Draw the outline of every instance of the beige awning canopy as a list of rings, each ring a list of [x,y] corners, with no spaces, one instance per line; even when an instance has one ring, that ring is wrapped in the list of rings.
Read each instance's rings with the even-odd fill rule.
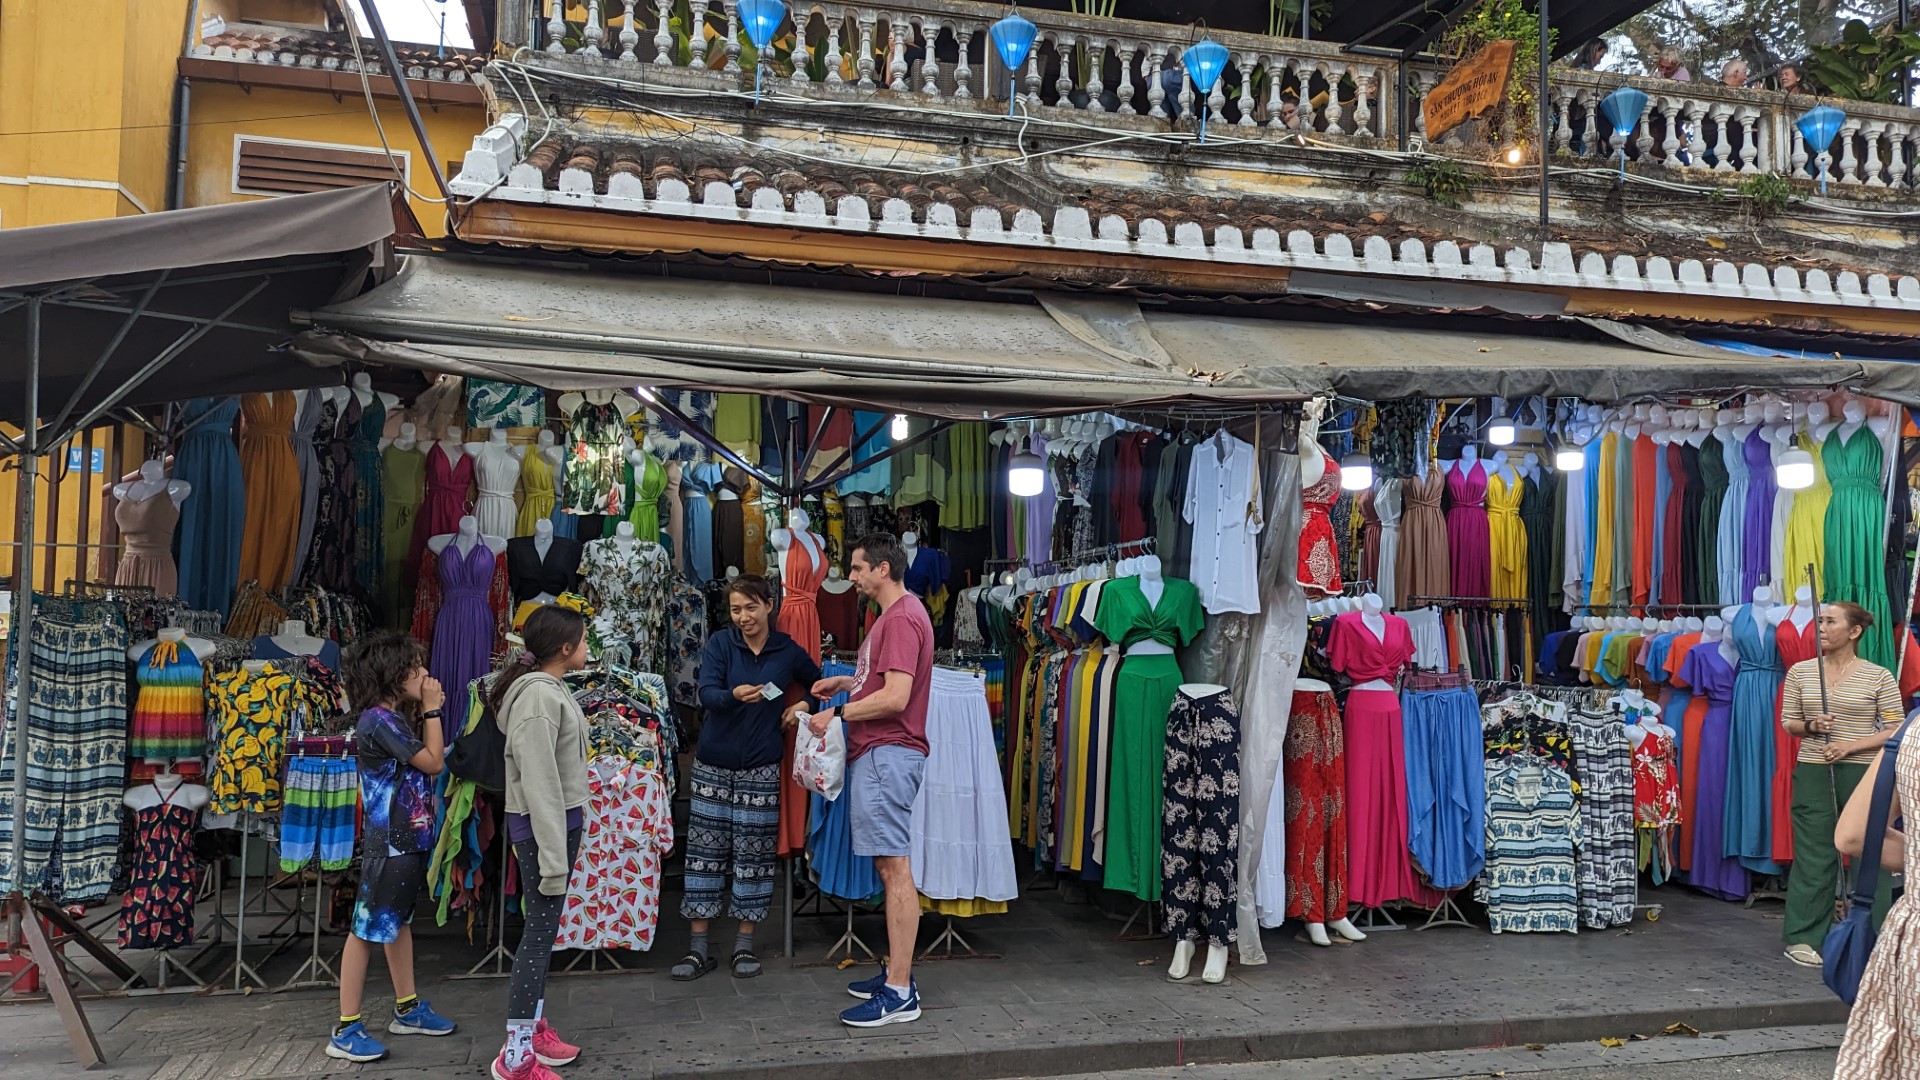
[[[297,316],[313,327],[295,346],[312,363],[359,361],[535,384],[557,390],[633,385],[770,394],[803,401],[971,419],[1188,403],[1287,402],[1330,391],[1356,398],[1564,395],[1603,403],[1685,391],[1849,387],[1920,405],[1920,367],[1890,362],[1772,360],[1732,353],[1630,326],[1617,335],[1563,321],[1550,326],[1573,336],[1482,332],[1371,325],[1175,314],[1142,308],[1130,299],[1054,294],[994,301],[941,299],[824,288],[708,281],[444,256],[413,256],[395,279],[358,297]]]

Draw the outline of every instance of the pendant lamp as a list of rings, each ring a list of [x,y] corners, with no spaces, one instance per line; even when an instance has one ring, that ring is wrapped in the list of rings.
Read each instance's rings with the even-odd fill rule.
[[[1564,472],[1579,472],[1584,468],[1585,462],[1584,452],[1580,447],[1569,444],[1561,444],[1556,448],[1554,458],[1554,466],[1557,471]]]
[[[1644,92],[1629,86],[1623,86],[1614,91],[1601,101],[1600,107],[1613,129],[1612,137],[1619,157],[1620,182],[1624,184],[1624,165],[1626,158],[1626,144],[1646,111],[1648,99]]]
[[[891,419],[889,431],[892,441],[898,443],[906,441],[910,436],[910,426],[908,416],[903,413],[895,413]]]
[[[762,75],[765,59],[765,51],[771,44],[786,15],[786,10],[781,0],[737,0],[736,9],[742,27],[756,51],[754,100],[760,100]],[[796,25],[796,62],[804,64],[800,54],[804,52],[804,33]]]
[[[1010,459],[1008,473],[1008,489],[1011,494],[1022,497],[1038,496],[1044,488],[1044,464],[1040,456],[1032,452],[1029,443]]]
[[[997,54],[1009,73],[1009,93],[1008,116],[1013,117],[1019,67],[1027,61],[1037,35],[1036,25],[1018,14],[1016,7],[1006,16],[989,27],[989,36]]]
[[[1371,487],[1374,480],[1374,469],[1372,460],[1369,455],[1359,452],[1353,452],[1342,458],[1339,465],[1341,486],[1346,491],[1362,491]]]
[[[1799,435],[1795,433],[1789,447],[1781,453],[1775,465],[1777,487],[1783,490],[1799,491],[1809,488],[1814,484],[1816,477],[1815,465],[1811,453],[1801,447]]]
[[[1845,119],[1845,113],[1836,107],[1820,106],[1802,115],[1796,122],[1796,126],[1805,141],[1808,151],[1816,156],[1819,169],[1819,189],[1822,195],[1826,195],[1828,172],[1832,159],[1830,151],[1832,143]]]
[[[1516,441],[1517,433],[1515,421],[1510,415],[1497,415],[1489,421],[1486,429],[1488,442],[1495,446],[1510,446]]]
[[[1186,48],[1182,56],[1182,62],[1195,87],[1195,109],[1199,117],[1199,143],[1205,142],[1207,116],[1210,110],[1206,100],[1212,92],[1223,74],[1229,58],[1228,49],[1209,39],[1204,39]]]

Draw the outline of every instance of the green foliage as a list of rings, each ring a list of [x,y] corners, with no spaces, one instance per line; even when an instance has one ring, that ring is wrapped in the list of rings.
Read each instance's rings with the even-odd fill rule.
[[[1459,209],[1462,200],[1470,195],[1476,182],[1458,161],[1447,158],[1432,157],[1418,160],[1403,176],[1405,182],[1421,189],[1429,200],[1448,209]]]
[[[1276,37],[1300,37],[1302,28],[1302,12],[1304,8],[1314,31],[1321,30],[1332,13],[1333,0],[1269,0],[1269,35]]]
[[[1875,31],[1859,20],[1851,20],[1844,25],[1839,42],[1814,47],[1808,62],[1808,73],[1828,95],[1853,100],[1883,103],[1900,103],[1900,73],[1911,69],[1920,56],[1920,30],[1901,31],[1891,23]]]
[[[1749,212],[1757,219],[1764,220],[1777,214],[1794,200],[1794,192],[1791,182],[1778,174],[1767,172],[1750,174],[1738,185],[1737,192],[1744,199]]]
[[[1479,0],[1448,32],[1442,40],[1441,50],[1463,60],[1491,41],[1506,39],[1515,43],[1505,103],[1485,118],[1490,143],[1497,144],[1509,138],[1523,138],[1534,129],[1534,110],[1540,61],[1539,48],[1540,25],[1537,12],[1528,9],[1521,0]],[[1503,139],[1502,131],[1512,133]]]

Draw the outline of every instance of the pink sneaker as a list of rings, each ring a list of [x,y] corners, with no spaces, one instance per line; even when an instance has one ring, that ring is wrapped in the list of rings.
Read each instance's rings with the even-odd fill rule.
[[[564,1042],[543,1018],[537,1022],[532,1042],[534,1053],[541,1064],[551,1067],[565,1066],[574,1062],[580,1054],[580,1047]]]
[[[557,1074],[540,1062],[537,1055],[529,1058],[519,1070],[508,1069],[503,1051],[494,1060],[490,1068],[490,1074],[494,1080],[560,1080]]]

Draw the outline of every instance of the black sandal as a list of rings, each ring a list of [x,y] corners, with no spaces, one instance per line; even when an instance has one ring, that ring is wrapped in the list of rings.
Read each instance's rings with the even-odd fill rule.
[[[730,964],[733,977],[740,979],[752,978],[760,975],[763,970],[759,960],[752,951],[743,949],[735,952],[731,957]],[[750,969],[743,970],[743,965],[751,964]]]
[[[687,982],[697,980],[718,967],[717,959],[690,952],[674,965],[670,972],[670,977],[675,981]]]

